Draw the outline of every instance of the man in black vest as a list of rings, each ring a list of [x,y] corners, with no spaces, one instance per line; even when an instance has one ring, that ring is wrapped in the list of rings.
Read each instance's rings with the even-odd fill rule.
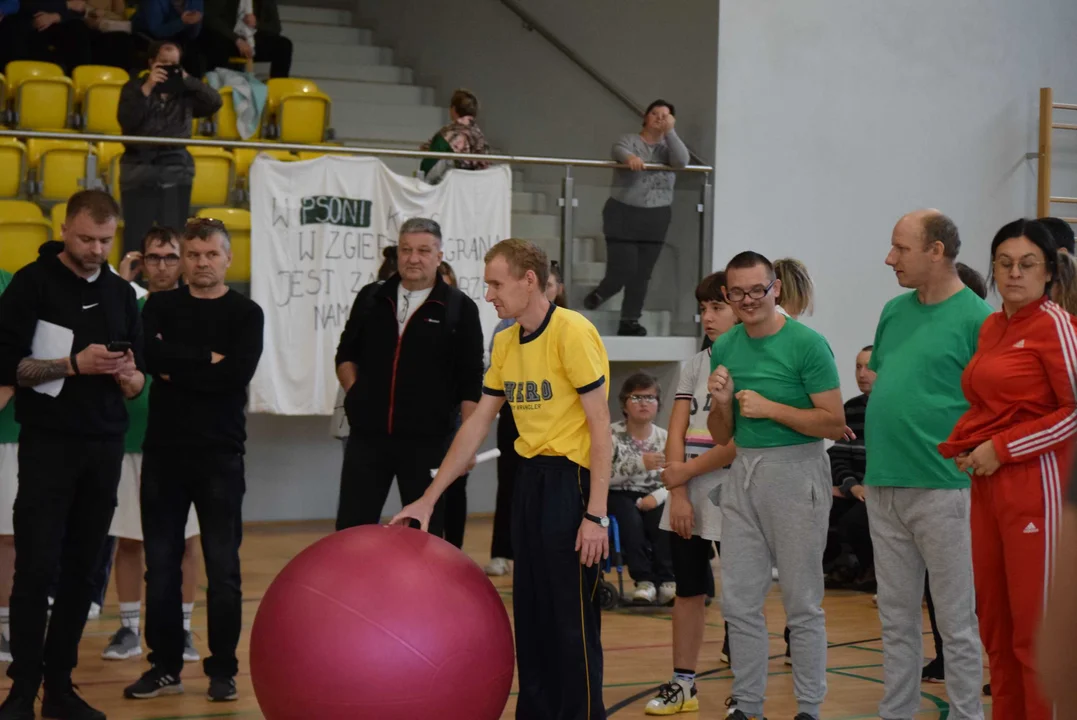
[[[459,290],[449,286],[437,272],[442,259],[440,226],[433,220],[413,217],[401,226],[398,247],[398,271],[368,298],[356,299],[337,349],[337,375],[346,394],[345,404],[350,430],[343,463],[336,529],[378,523],[395,475],[403,505],[418,500],[431,483],[430,469],[440,466],[455,426],[457,407],[466,422],[480,398],[483,368],[483,334],[476,304]],[[443,528],[443,503],[439,503],[429,531],[441,536]]]
[[[143,388],[141,319],[133,288],[107,266],[121,209],[107,193],[88,189],[72,195],[67,205],[62,241],[43,244],[38,259],[17,272],[0,299],[0,385],[16,386],[16,418],[22,427],[19,440],[19,485],[14,508],[16,570],[10,605],[12,666],[7,670],[14,684],[0,711],[1,720],[33,720],[35,696],[44,678],[43,717],[77,720],[104,720],[105,716],[75,694],[71,679],[92,596],[94,571],[113,516],[128,421],[125,399],[139,395]],[[58,566],[61,570],[56,598],[47,632],[47,594]]]

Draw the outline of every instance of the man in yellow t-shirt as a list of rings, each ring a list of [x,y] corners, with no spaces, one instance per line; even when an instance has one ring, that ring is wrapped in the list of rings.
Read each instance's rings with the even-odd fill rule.
[[[596,586],[600,578],[599,564],[608,553],[606,505],[612,455],[608,401],[609,361],[598,332],[584,316],[552,304],[544,295],[549,265],[546,254],[530,242],[510,238],[493,246],[485,257],[486,300],[494,304],[500,318],[515,318],[518,326],[497,334],[481,400],[473,414],[464,422],[427,492],[393,518],[393,523],[415,519],[425,531],[438,498],[467,468],[503,404],[509,402],[520,434],[514,446],[522,459],[513,499],[512,542],[515,561],[513,600],[519,685],[517,717],[551,717],[579,720],[603,720],[606,716],[602,698],[602,659]]]

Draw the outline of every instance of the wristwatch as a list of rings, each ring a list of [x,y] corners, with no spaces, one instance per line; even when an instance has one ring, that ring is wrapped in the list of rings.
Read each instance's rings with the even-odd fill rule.
[[[609,518],[605,516],[601,517],[585,512],[584,514],[584,518],[605,528],[609,528]]]

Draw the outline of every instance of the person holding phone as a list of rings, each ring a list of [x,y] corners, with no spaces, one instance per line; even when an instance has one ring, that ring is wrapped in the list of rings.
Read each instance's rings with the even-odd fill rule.
[[[91,579],[112,519],[128,420],[125,402],[143,391],[142,326],[133,287],[105,267],[121,212],[114,199],[102,190],[83,190],[69,198],[61,241],[44,243],[37,260],[18,271],[0,299],[0,386],[16,386],[16,419],[21,426],[18,455],[19,479],[14,508],[15,576],[10,605],[12,663],[7,673],[14,683],[0,710],[0,718],[33,718],[35,696],[44,681],[43,717],[102,720],[106,717],[76,694],[71,678],[93,591]],[[47,594],[57,566],[61,572],[50,621]]]
[[[151,43],[149,54],[149,72],[143,77],[133,78],[122,88],[117,115],[123,134],[153,137],[187,138],[191,137],[192,119],[212,116],[221,107],[221,99],[216,90],[188,74],[181,65],[183,54],[179,45],[171,40]],[[182,227],[190,215],[190,198],[194,175],[194,161],[184,146],[129,143],[120,161],[120,183],[125,226],[125,253],[139,251],[141,241],[155,224],[164,227]]]

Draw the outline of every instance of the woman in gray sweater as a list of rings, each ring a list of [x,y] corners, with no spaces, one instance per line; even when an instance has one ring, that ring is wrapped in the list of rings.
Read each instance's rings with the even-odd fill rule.
[[[612,159],[629,167],[615,170],[611,195],[603,210],[603,230],[607,246],[607,259],[605,275],[599,286],[584,299],[584,306],[592,311],[623,288],[625,289],[618,335],[645,336],[646,331],[639,322],[650,277],[661,251],[671,217],[675,173],[668,171],[643,171],[645,162],[681,168],[689,164],[690,152],[674,131],[675,121],[673,104],[657,99],[648,107],[643,119],[643,129],[637,134],[625,134],[612,147]]]

